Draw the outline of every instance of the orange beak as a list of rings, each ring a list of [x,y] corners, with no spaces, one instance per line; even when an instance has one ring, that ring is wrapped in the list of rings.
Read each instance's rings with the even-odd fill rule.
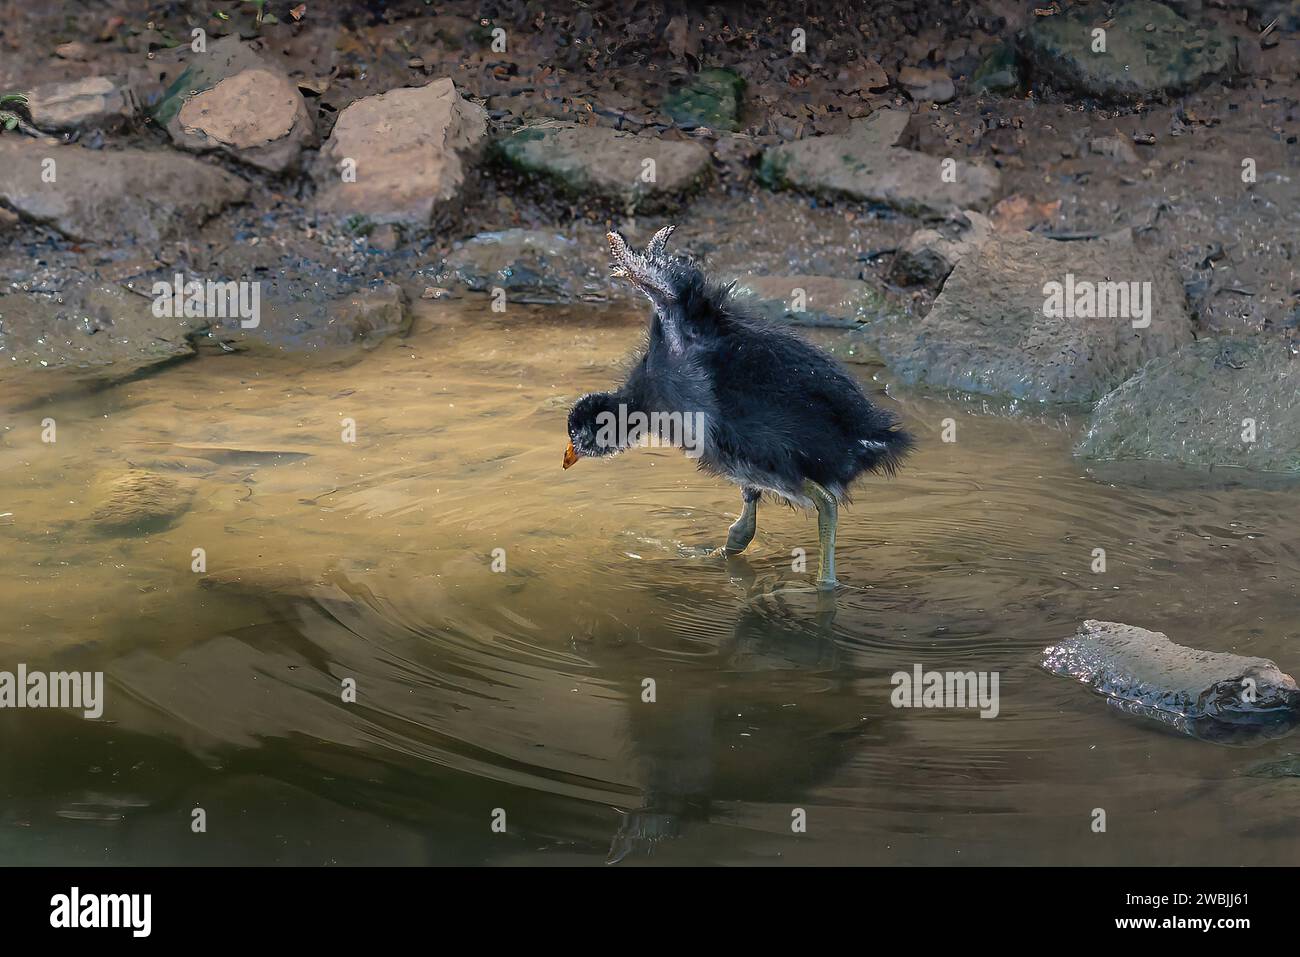
[[[580,456],[570,441],[565,451],[563,461],[563,468],[566,470],[576,463]]]

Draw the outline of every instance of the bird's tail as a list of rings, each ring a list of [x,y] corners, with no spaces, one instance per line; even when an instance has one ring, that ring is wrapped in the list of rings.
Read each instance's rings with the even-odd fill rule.
[[[862,467],[867,471],[893,476],[906,457],[916,446],[916,439],[897,423],[888,428],[876,431],[871,437],[861,440],[863,448]]]

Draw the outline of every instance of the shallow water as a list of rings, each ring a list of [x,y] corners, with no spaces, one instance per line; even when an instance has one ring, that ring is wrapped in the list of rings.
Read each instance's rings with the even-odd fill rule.
[[[50,399],[51,375],[6,383],[0,437],[0,668],[105,670],[108,687],[103,721],[59,711],[0,711],[0,859],[10,863],[594,863],[984,863],[1283,864],[1300,858],[1300,780],[1243,773],[1300,748],[1300,737],[1241,750],[1181,738],[1112,713],[1102,700],[1037,668],[1042,649],[1093,617],[1161,629],[1181,644],[1273,658],[1286,670],[1300,669],[1300,494],[1289,488],[1142,487],[1104,483],[1068,455],[1079,422],[1066,417],[999,417],[946,397],[886,397],[921,439],[921,450],[898,479],[866,481],[841,516],[837,567],[843,586],[831,602],[808,590],[818,553],[814,518],[764,502],[757,537],[743,560],[707,557],[739,510],[739,494],[669,450],[643,450],[561,471],[567,405],[579,394],[611,384],[641,322],[600,309],[490,312],[482,306],[421,303],[414,333],[345,364],[250,355],[208,356],[111,389],[71,388]],[[133,537],[89,528],[96,477],[131,465],[162,471],[192,488],[192,507],[167,529]],[[890,675],[924,669],[999,672],[1000,712],[894,709]],[[883,369],[858,364],[864,382],[883,393]],[[43,418],[57,420],[57,443],[40,442]],[[206,573],[191,571],[192,549],[206,550]],[[943,419],[955,419],[957,442],[940,441]],[[1106,549],[1107,571],[1092,573],[1094,548]],[[191,831],[193,809],[206,812],[207,833]],[[794,571],[793,550],[806,549],[809,571]],[[1106,810],[1106,833],[1093,833],[1094,808]],[[806,812],[806,833],[791,833],[795,809]],[[356,702],[341,700],[344,679],[356,681]],[[355,421],[356,443],[341,441],[346,418]]]

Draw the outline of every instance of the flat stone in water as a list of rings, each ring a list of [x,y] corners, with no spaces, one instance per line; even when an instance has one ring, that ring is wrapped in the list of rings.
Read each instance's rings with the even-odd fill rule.
[[[1075,636],[1043,650],[1042,667],[1050,673],[1087,683],[1120,711],[1156,721],[1188,736],[1231,744],[1250,737],[1268,738],[1289,732],[1300,719],[1296,706],[1300,697],[1295,680],[1269,659],[1200,650],[1173,643],[1165,634],[1116,622],[1086,620]]]
[[[162,529],[170,525],[189,508],[191,489],[173,478],[140,469],[132,469],[115,477],[102,480],[98,503],[90,515],[91,524],[101,531],[112,533],[132,533],[141,534]]]

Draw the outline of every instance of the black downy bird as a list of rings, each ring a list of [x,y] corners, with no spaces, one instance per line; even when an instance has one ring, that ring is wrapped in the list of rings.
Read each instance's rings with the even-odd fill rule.
[[[866,472],[893,474],[915,442],[892,413],[873,405],[852,377],[835,360],[804,340],[773,324],[744,314],[731,298],[733,286],[712,283],[692,260],[665,253],[673,225],[658,230],[642,254],[631,249],[617,232],[606,234],[614,261],[612,276],[627,280],[649,299],[654,309],[645,345],[623,385],[616,391],[584,395],[568,414],[569,444],[562,463],[566,470],[581,457],[605,457],[646,441],[686,448],[701,470],[730,480],[742,488],[742,515],[730,527],[724,554],[742,552],[755,536],[757,503],[764,492],[796,507],[817,509],[820,541],[818,588],[835,587],[834,546],[839,504],[846,503],[849,486]]]

